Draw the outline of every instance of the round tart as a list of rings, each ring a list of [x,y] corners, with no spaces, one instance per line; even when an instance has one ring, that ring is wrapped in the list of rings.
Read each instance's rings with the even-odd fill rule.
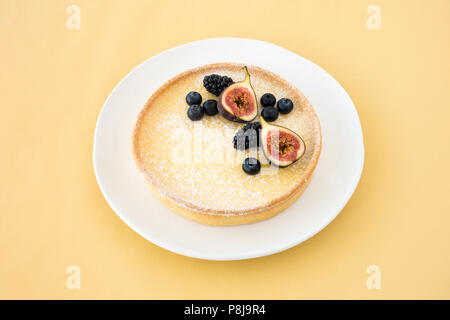
[[[187,93],[195,91],[200,93],[204,101],[218,98],[206,90],[203,85],[203,80],[206,75],[217,74],[230,77],[236,82],[243,80],[242,64],[232,63],[218,63],[189,70],[168,81],[150,97],[140,113],[133,134],[133,151],[138,168],[143,174],[151,189],[165,205],[174,211],[192,220],[209,225],[232,225],[256,222],[270,218],[287,208],[300,196],[307,186],[318,161],[321,149],[321,132],[318,118],[306,97],[296,88],[280,77],[270,72],[254,66],[247,66],[258,102],[259,114],[262,108],[258,101],[264,93],[273,93],[277,99],[286,98],[291,99],[295,108],[288,114],[280,114],[276,121],[270,123],[288,128],[301,136],[305,144],[305,152],[299,160],[285,168],[270,165],[260,147],[237,151],[233,146],[233,137],[244,124],[230,121],[219,115],[209,116],[205,114],[200,121],[191,121],[187,115],[188,106],[185,99]],[[261,171],[255,175],[248,175],[242,169],[242,164],[247,157],[257,158],[261,164]]]

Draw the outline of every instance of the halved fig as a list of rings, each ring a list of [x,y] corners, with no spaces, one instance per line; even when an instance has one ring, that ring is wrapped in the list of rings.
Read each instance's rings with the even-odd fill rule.
[[[284,127],[269,124],[261,117],[260,122],[262,127],[260,139],[263,151],[267,159],[272,165],[280,167],[287,167],[302,157],[305,152],[305,144],[302,138],[297,134],[291,130]]]
[[[256,96],[251,84],[249,74],[246,65],[243,68],[245,74],[245,78],[243,81],[234,83],[225,89],[220,95],[218,99],[218,111],[226,119],[237,122],[248,122],[253,120],[258,115],[258,109]]]

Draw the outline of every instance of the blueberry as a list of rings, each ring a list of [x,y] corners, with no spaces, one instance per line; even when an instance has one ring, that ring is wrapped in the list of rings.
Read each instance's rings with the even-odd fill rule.
[[[263,107],[274,106],[275,106],[276,100],[275,96],[273,94],[269,93],[265,93],[261,98],[260,101],[263,106]]]
[[[204,102],[203,107],[204,111],[208,116],[212,116],[218,114],[217,103],[217,101],[212,99]]]
[[[186,96],[186,101],[188,105],[192,105],[197,104],[195,105],[200,105],[202,101],[202,97],[198,92],[192,91],[193,92],[189,92]]]
[[[281,98],[277,103],[277,107],[280,113],[282,114],[286,114],[290,113],[293,109],[293,103],[291,100],[286,98]]]
[[[203,118],[204,112],[203,108],[199,105],[194,104],[189,107],[187,113],[188,117],[193,121],[197,121]]]
[[[266,107],[262,110],[261,114],[264,119],[265,120],[269,122],[275,121],[277,119],[279,114],[277,109],[274,107]]]
[[[261,166],[261,165],[258,159],[254,158],[246,158],[243,163],[242,165],[243,171],[250,175],[255,175],[260,172]]]

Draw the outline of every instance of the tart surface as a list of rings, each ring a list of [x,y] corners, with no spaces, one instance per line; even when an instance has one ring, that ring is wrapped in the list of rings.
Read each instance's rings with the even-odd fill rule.
[[[199,121],[191,121],[187,116],[186,94],[191,91],[198,91],[202,96],[204,101],[217,98],[203,87],[203,77],[213,73],[231,77],[235,82],[243,79],[242,64],[221,63],[201,67],[186,71],[167,82],[151,96],[139,115],[133,134],[133,151],[138,168],[142,171],[151,188],[161,200],[173,210],[193,220],[203,223],[217,225],[228,225],[253,222],[266,219],[282,211],[299,197],[309,182],[319,157],[321,149],[321,135],[319,121],[311,105],[302,93],[279,76],[258,67],[248,66],[252,84],[258,100],[265,92],[273,93],[277,99],[288,98],[292,100],[294,105],[293,111],[286,115],[282,114],[272,124],[287,127],[301,136],[305,143],[306,149],[305,154],[296,162],[286,168],[278,168],[270,165],[260,149],[239,150],[233,149],[233,138],[237,130],[245,124],[228,121],[219,115],[211,116],[206,115]],[[261,173],[253,176],[247,175],[242,169],[242,163],[248,156],[257,157],[262,165]],[[261,113],[262,106],[258,105]]]

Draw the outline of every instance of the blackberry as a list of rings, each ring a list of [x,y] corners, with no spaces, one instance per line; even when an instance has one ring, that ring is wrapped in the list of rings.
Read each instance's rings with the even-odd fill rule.
[[[226,76],[221,76],[216,74],[212,74],[204,77],[203,82],[203,84],[207,91],[217,96],[219,96],[223,90],[232,84],[233,84],[233,80],[230,77]]]
[[[258,122],[253,122],[247,124],[242,128],[237,131],[233,139],[233,145],[235,149],[242,150],[247,149],[251,147],[255,147],[260,145],[259,141],[259,137],[261,128],[261,124]]]
[[[249,129],[253,129],[258,131],[258,133],[261,128],[261,126],[260,122],[249,122],[251,123],[247,123],[243,128],[245,132],[246,131]]]

